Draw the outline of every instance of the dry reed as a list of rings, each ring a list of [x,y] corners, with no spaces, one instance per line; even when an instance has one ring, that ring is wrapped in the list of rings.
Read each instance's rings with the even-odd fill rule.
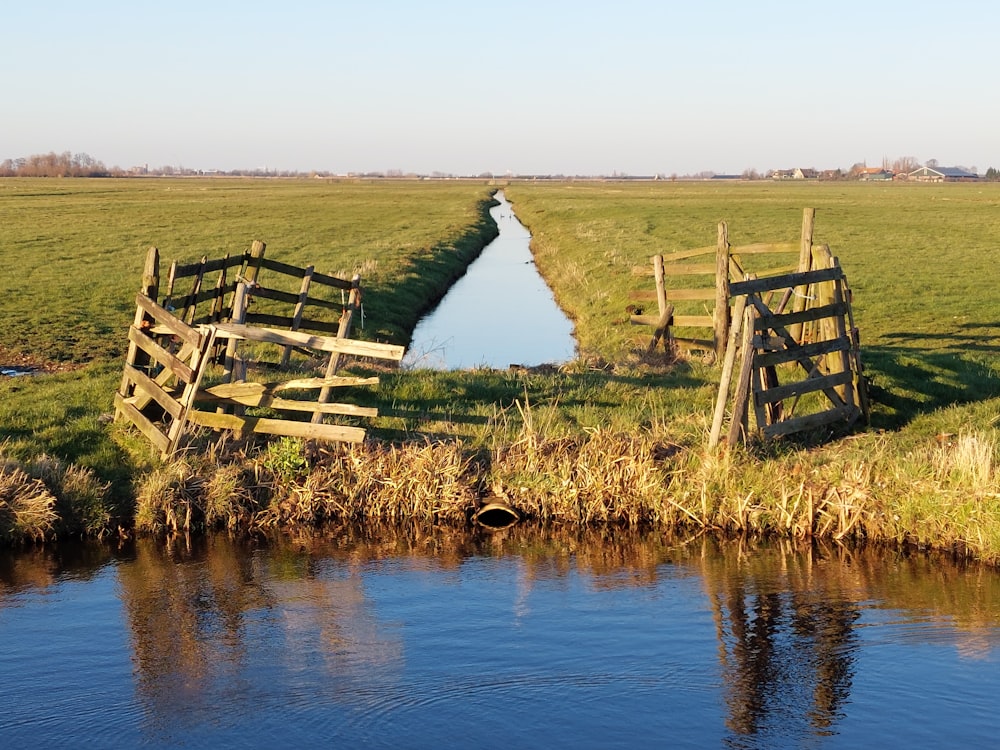
[[[29,539],[39,541],[70,533],[99,537],[107,531],[111,523],[110,500],[110,484],[100,481],[90,469],[67,463],[43,454],[26,463],[8,457],[0,445],[0,538],[10,541]]]
[[[183,530],[206,526],[264,530],[342,521],[464,525],[484,501],[504,501],[524,519],[548,524],[710,529],[741,535],[775,535],[802,539],[861,540],[935,546],[992,561],[1000,561],[1000,533],[992,519],[1000,517],[996,440],[990,434],[974,433],[914,450],[902,461],[882,436],[863,436],[830,452],[785,447],[768,455],[742,450],[718,453],[671,443],[657,428],[631,435],[603,427],[565,436],[527,407],[521,407],[521,422],[513,440],[471,453],[459,442],[418,441],[397,445],[372,442],[319,449],[290,439],[222,462],[216,454],[196,466],[188,456],[149,474],[141,489],[137,527],[143,530]]]
[[[48,489],[42,480],[30,477],[23,469],[5,465],[0,467],[0,537],[8,541],[34,540],[42,541],[51,535],[58,517],[55,510],[56,498]]]

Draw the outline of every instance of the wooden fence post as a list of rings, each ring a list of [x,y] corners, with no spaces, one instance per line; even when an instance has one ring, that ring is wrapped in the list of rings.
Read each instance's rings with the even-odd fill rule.
[[[312,278],[315,266],[311,265],[305,268],[298,300],[294,309],[291,330],[296,331],[299,329],[307,300]],[[288,366],[293,346],[286,346],[283,351],[280,365],[283,369]]]
[[[245,280],[251,284],[256,282],[260,267],[266,248],[266,243],[258,240],[254,240],[251,246],[249,258],[242,275]]]
[[[806,272],[812,269],[812,247],[814,230],[815,208],[804,208],[803,212],[798,269],[799,274]],[[792,305],[792,312],[801,312],[806,309],[808,301],[807,297],[808,293],[806,287],[801,287],[793,291],[794,298]],[[797,343],[803,343],[803,327],[801,323],[789,325],[789,332]]]
[[[716,404],[709,440],[709,449],[717,447],[720,438],[726,410],[738,346],[738,339],[742,329],[747,298],[744,294],[737,298],[735,305],[733,325],[730,330],[728,344],[726,349],[720,385],[720,389]]]
[[[735,448],[738,443],[747,441],[749,423],[748,416],[755,351],[753,344],[754,331],[757,314],[754,304],[747,304],[744,314],[741,348],[741,364],[737,382],[737,387],[734,397],[731,423],[727,443],[730,448]]]
[[[349,338],[355,314],[360,311],[361,301],[361,279],[359,274],[355,274],[352,278],[348,302],[343,311],[340,319],[337,338]],[[334,376],[339,368],[341,356],[339,352],[332,352],[328,364],[325,377],[330,378]],[[318,402],[322,404],[329,400],[331,388],[327,386],[322,388],[318,397]],[[313,414],[311,421],[317,424],[323,420],[323,414],[320,410]]]
[[[730,246],[728,238],[728,227],[726,222],[720,222],[718,226],[717,254],[716,263],[716,289],[715,306],[713,314],[714,326],[714,338],[716,362],[724,357],[730,323],[729,316],[729,286]]]
[[[667,305],[667,300],[665,286],[664,263],[662,254],[658,254],[653,257],[654,277],[659,315],[662,316],[666,309]]]
[[[241,380],[242,363],[237,353],[238,342],[237,338],[230,338],[227,343],[224,362],[223,378],[225,382],[232,383],[234,379]],[[231,322],[241,325],[245,324],[248,286],[244,280],[237,284],[234,294]]]
[[[159,257],[158,250],[155,246],[148,249],[145,262],[140,290],[141,294],[156,302],[159,286]],[[149,359],[148,355],[139,349],[135,343],[130,342],[126,356],[126,365],[142,370],[148,365]],[[144,322],[148,325],[152,322],[141,307],[137,307],[133,325],[141,330]],[[118,391],[123,398],[129,397],[130,379],[125,373]],[[119,420],[123,413],[116,409],[114,420]]]

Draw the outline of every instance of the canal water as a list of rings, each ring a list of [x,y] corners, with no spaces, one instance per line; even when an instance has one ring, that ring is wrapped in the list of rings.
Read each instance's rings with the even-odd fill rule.
[[[513,364],[528,366],[564,363],[574,358],[576,349],[572,324],[556,303],[551,291],[536,269],[529,246],[531,235],[515,216],[511,205],[500,190],[495,196],[500,203],[489,210],[500,232],[448,292],[437,307],[420,321],[416,327],[403,364],[409,367],[452,370],[484,367],[506,369]]]
[[[0,735],[3,747],[88,748],[352,747],[385,748],[495,747],[516,748],[726,747],[730,748],[997,747],[1000,734],[1000,578],[998,571],[939,558],[785,542],[770,544],[614,531],[561,533],[518,526],[501,532],[339,529],[266,542],[239,542],[223,535],[187,540],[71,545],[0,554]]]

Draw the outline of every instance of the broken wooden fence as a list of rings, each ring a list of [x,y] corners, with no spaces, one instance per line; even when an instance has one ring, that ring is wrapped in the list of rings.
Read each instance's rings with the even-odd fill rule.
[[[836,424],[845,430],[861,418],[868,419],[869,408],[866,384],[862,369],[858,331],[855,326],[846,276],[825,245],[815,251],[815,270],[761,278],[747,276],[744,281],[730,284],[730,292],[735,302],[732,327],[727,344],[720,385],[708,447],[715,447],[721,438],[736,360],[740,361],[731,408],[727,444],[732,447],[749,439],[749,414],[752,406],[757,429],[767,439]],[[777,292],[784,292],[772,309],[766,300],[774,300]],[[794,299],[802,300],[799,304],[789,304]]]
[[[155,247],[149,250],[134,321],[128,332],[129,346],[121,385],[115,397],[116,419],[127,418],[166,456],[178,449],[188,424],[243,433],[262,433],[315,439],[356,442],[364,439],[364,428],[323,423],[328,415],[375,417],[377,409],[329,401],[334,389],[377,384],[378,378],[337,377],[344,355],[399,362],[404,347],[350,339],[351,325],[360,312],[361,284],[358,275],[349,281],[264,258],[265,243],[255,242],[251,249],[241,255],[184,265],[172,264],[162,305],[159,298],[159,255]],[[244,342],[275,346],[281,352],[277,369],[287,368],[292,352],[301,352],[312,360],[325,361],[323,376],[262,383],[245,382],[248,363]],[[297,292],[262,285],[260,271],[295,280]],[[314,296],[315,289],[337,289],[342,301]],[[251,301],[268,300],[265,309],[250,310]],[[190,278],[190,291],[179,293],[179,281]],[[293,394],[315,391],[313,399],[291,398]],[[219,273],[212,287],[206,289],[206,275]],[[266,415],[247,415],[250,407],[268,411]],[[297,418],[309,413],[310,423]],[[206,374],[213,365],[222,371]]]
[[[636,290],[629,297],[634,302],[656,302],[657,314],[639,312],[636,305],[630,305],[630,322],[634,325],[652,326],[654,330],[647,348],[652,353],[661,343],[666,351],[676,347],[690,352],[701,351],[719,361],[724,357],[730,325],[730,284],[732,279],[741,280],[747,272],[753,271],[759,276],[768,276],[795,271],[808,271],[812,266],[814,209],[806,208],[803,212],[802,228],[799,241],[749,244],[735,247],[730,245],[728,223],[719,222],[716,245],[652,256],[653,290]],[[751,256],[757,256],[766,265],[759,269],[751,268]],[[634,269],[637,275],[650,276],[648,267]]]

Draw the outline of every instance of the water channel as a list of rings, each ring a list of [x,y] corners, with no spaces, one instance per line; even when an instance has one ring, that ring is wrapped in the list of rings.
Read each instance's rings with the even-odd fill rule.
[[[737,748],[996,747],[1000,730],[1000,576],[995,570],[917,555],[785,542],[768,544],[621,531],[555,532],[516,526],[501,532],[338,529],[252,544],[222,535],[188,540],[69,545],[0,553],[0,739],[4,747],[87,748],[354,747],[387,748],[494,747],[514,748],[717,747]]]
[[[494,196],[500,203],[489,210],[500,232],[448,292],[437,307],[417,325],[403,365],[412,367],[455,370],[482,367],[505,369],[514,364],[529,366],[544,364],[561,364],[574,358],[575,350],[572,324],[556,303],[551,291],[535,267],[529,245],[531,234],[515,216],[511,205],[500,191]]]

